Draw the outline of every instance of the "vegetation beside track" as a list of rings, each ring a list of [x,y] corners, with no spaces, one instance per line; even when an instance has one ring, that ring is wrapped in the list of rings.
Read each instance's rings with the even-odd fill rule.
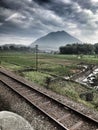
[[[44,54],[38,54],[38,71],[26,72],[22,72],[19,74],[30,80],[41,85],[41,86],[46,87],[46,78],[49,77],[53,80],[56,78],[55,75],[60,76],[66,77],[74,74],[80,71],[81,69],[82,68],[77,65],[82,64],[98,64],[98,60],[97,56],[93,55],[70,55]],[[62,95],[65,95],[76,101],[80,102],[94,108],[98,109],[98,96],[97,92],[94,92],[94,100],[90,102],[86,102],[86,101],[80,99],[79,94],[84,92],[88,92],[90,90],[88,89],[83,87],[82,85],[68,81],[64,81],[60,79],[59,80],[57,79],[49,84],[48,89],[50,89]],[[3,52],[1,53],[0,54],[0,62],[1,66],[9,69],[14,71],[26,69],[24,68],[31,68],[36,69],[36,62],[35,64],[36,59],[35,54],[29,53],[17,53]]]

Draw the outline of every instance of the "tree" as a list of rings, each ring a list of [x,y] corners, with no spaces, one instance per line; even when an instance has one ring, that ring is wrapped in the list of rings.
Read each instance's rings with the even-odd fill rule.
[[[63,47],[63,46],[59,48],[60,52],[60,54],[95,54],[95,47],[96,49],[97,54],[98,52],[98,45],[96,45],[96,48],[94,45],[88,44],[81,44],[75,43],[73,44],[67,44],[67,45]]]

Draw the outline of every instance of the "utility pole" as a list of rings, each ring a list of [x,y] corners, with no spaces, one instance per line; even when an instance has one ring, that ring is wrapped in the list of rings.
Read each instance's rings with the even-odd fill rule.
[[[38,46],[37,44],[35,48],[37,49],[35,49],[36,51],[36,72],[38,69]]]

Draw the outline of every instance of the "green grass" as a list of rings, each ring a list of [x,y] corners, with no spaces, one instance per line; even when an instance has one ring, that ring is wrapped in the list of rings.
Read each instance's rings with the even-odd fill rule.
[[[9,68],[8,69],[16,71],[22,69],[22,67],[18,65],[11,64],[7,62],[2,62],[1,65],[2,66],[5,68]]]
[[[80,99],[79,95],[82,93],[86,92],[90,92],[91,90],[77,83],[73,82],[60,80],[56,80],[56,81],[51,82],[49,86],[48,85],[48,89],[49,89],[61,95],[66,96],[70,98],[75,101],[82,103],[87,106],[91,108],[93,108],[97,110],[98,110],[98,94],[95,90],[94,95],[94,100],[90,102],[85,101],[81,99]],[[42,86],[40,87],[45,87],[47,88],[45,81],[47,77],[51,77],[52,80],[53,78],[53,77],[47,74],[44,74],[40,72],[25,72],[27,73],[23,73],[25,78],[29,79],[29,80],[34,82],[40,85]]]
[[[81,69],[77,67],[77,64],[81,63],[90,64],[97,64],[98,66],[98,58],[93,55],[84,55],[81,57],[80,57],[76,55],[62,55],[44,54],[38,54],[38,70],[42,71],[44,73],[38,72],[31,72],[21,73],[21,75],[30,80],[44,87],[46,86],[45,81],[47,77],[49,77],[54,78],[50,75],[52,74],[60,76],[67,76],[71,75],[75,73],[74,71]],[[86,91],[88,91],[90,90],[84,87],[79,84],[72,82],[64,81],[60,80],[56,80],[56,82],[51,82],[50,86],[49,84],[49,89],[51,89],[53,91],[62,95],[65,95],[74,100],[78,102],[80,102],[90,107],[92,107],[98,109],[98,93],[96,92],[94,92],[94,101],[90,102],[87,102],[79,98],[79,94],[80,94]],[[35,68],[36,64],[35,63],[35,54],[27,53],[15,53],[5,52],[7,53],[0,52],[0,65],[6,68],[8,68],[15,71],[29,67],[31,68]]]
[[[51,90],[58,93],[62,95],[65,95],[75,100],[77,100],[79,97],[79,92],[82,92],[88,89],[84,89],[83,91],[83,88],[75,83],[65,81],[59,80],[55,81],[57,82],[51,82],[51,83],[48,88],[48,89],[52,89]],[[38,72],[34,71],[36,72],[27,72],[23,73],[23,75],[26,79],[30,79],[29,80],[34,82],[42,86],[43,87],[47,86],[46,85],[46,83],[45,82],[47,77],[51,77],[52,80],[53,78],[53,77],[47,74],[41,73],[42,72]]]
[[[54,91],[63,95],[65,95],[73,99],[78,101],[79,95],[80,94],[88,90],[86,88],[82,88],[84,87],[76,83],[69,81],[58,80],[55,82],[51,83],[50,88],[51,89]]]
[[[20,56],[13,55],[11,56],[7,55],[9,56],[4,55],[6,56],[1,56],[0,59],[1,63],[3,62],[1,61],[6,62],[12,64],[19,65],[20,66],[24,66],[22,67],[27,66],[34,66],[35,63],[33,59],[30,59],[30,57],[22,56],[18,55]]]
[[[74,59],[73,62],[71,58],[71,60],[66,59],[66,57],[71,57],[69,56],[54,55],[52,54],[53,55],[49,54],[39,54],[38,59],[38,69],[44,71],[44,72],[48,72],[53,74],[62,75],[72,74],[71,69],[73,69],[77,66],[76,65],[75,63],[71,63],[74,62]],[[25,53],[26,54],[20,53],[0,53],[0,59],[1,63],[3,67],[4,64],[2,64],[3,63],[9,64],[11,65],[12,63],[13,67],[12,67],[13,69],[15,65],[15,69],[16,67],[17,66],[21,66],[22,68],[27,67],[34,68],[36,67],[35,58],[35,54]],[[8,66],[9,69],[9,65]]]
[[[52,77],[48,74],[46,74],[39,72],[33,71],[35,72],[27,72],[23,73],[23,74],[26,79],[30,79],[29,80],[34,82],[40,85],[45,86],[45,83],[46,77]]]

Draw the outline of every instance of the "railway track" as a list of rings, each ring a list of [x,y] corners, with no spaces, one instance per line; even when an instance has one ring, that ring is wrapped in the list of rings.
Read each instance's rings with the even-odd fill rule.
[[[36,90],[38,89],[33,88],[33,86],[27,83],[25,83],[18,78],[13,74],[8,73],[10,72],[5,71],[2,69],[0,69],[0,82],[1,82],[5,85],[10,88],[15,92],[21,96],[26,100],[32,105],[43,113],[47,116],[60,127],[60,130],[98,130],[98,121],[90,117],[85,115],[66,105],[53,98],[52,98],[48,95],[43,93],[43,92]]]

